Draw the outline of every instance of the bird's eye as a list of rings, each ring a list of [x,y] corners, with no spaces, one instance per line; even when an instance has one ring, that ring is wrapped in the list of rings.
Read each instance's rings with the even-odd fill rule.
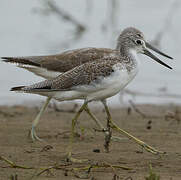
[[[144,43],[140,40],[136,40],[136,44],[138,45],[142,45]]]

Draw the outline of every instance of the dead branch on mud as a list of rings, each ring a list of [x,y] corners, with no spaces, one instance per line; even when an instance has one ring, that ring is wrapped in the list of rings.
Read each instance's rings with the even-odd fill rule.
[[[50,171],[51,169],[62,170],[66,173],[66,177],[68,174],[68,172],[71,172],[75,177],[83,179],[83,178],[85,179],[90,178],[90,174],[92,169],[103,168],[111,168],[114,174],[114,175],[119,176],[116,173],[115,169],[117,168],[118,169],[130,170],[132,169],[125,167],[127,168],[117,165],[112,165],[105,162],[101,163],[98,163],[84,166],[74,167],[60,167],[60,165],[53,166],[46,168],[37,174],[36,173],[36,177],[39,176],[47,171]]]
[[[141,111],[137,106],[132,100],[129,100],[129,102],[131,106],[135,111],[137,113],[143,118],[146,119],[154,119],[152,118],[156,119],[154,118],[161,118],[165,116],[160,116],[156,115],[158,116],[154,115],[149,115]]]
[[[2,156],[0,156],[0,161],[3,161],[9,165],[11,165],[3,168],[15,168],[27,170],[34,169],[40,171],[31,177],[31,179],[32,179],[41,175],[46,172],[49,172],[50,174],[50,170],[62,170],[67,177],[69,171],[70,172],[76,177],[81,178],[88,178],[90,177],[90,173],[92,169],[105,168],[111,168],[114,174],[114,176],[117,176],[115,169],[131,170],[133,169],[128,167],[117,165],[112,165],[106,162],[97,162],[92,163],[89,165],[83,165],[75,166],[71,163],[60,164],[56,164],[52,166],[46,167],[28,167],[23,165],[19,165],[13,162]],[[82,174],[79,173],[82,172]]]
[[[2,110],[0,110],[0,114],[5,117],[14,117],[15,115],[16,114],[11,112],[10,114],[10,112],[6,112]]]
[[[141,115],[142,118],[146,118],[148,116],[146,114],[142,112],[139,108],[137,108],[136,104],[134,104],[132,100],[129,100],[129,102],[131,106],[135,111],[136,112],[140,115]]]
[[[172,111],[167,112],[165,116],[165,120],[168,121],[172,120],[171,123],[172,125],[175,121],[177,124],[180,124],[181,120],[180,114],[181,114],[181,112],[180,112],[179,107],[176,106],[174,110]]]
[[[10,165],[11,168],[15,168],[26,169],[35,169],[33,167],[29,167],[18,165],[13,162],[2,156],[0,156],[0,160],[5,162]]]

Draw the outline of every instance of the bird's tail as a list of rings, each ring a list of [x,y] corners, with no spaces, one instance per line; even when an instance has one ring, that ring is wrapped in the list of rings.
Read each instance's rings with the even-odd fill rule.
[[[37,62],[34,62],[32,57],[1,57],[2,61],[10,63],[15,63],[23,65],[28,65],[40,67],[40,64],[36,63]]]

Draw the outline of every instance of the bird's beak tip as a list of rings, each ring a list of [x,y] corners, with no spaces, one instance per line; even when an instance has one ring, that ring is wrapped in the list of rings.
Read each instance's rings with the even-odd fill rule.
[[[172,66],[171,68],[170,66],[169,69],[173,70]]]
[[[162,52],[156,48],[152,46],[152,45],[147,42],[145,42],[146,47],[150,49],[163,56],[170,59],[172,59],[174,58]]]
[[[149,51],[147,51],[149,50],[145,48],[144,50],[144,54],[150,57],[157,62],[166,67],[170,69],[172,69],[172,67],[171,67],[165,63],[163,62]]]

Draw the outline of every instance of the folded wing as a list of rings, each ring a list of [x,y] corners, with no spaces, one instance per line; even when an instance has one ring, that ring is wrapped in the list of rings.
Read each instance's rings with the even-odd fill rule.
[[[94,87],[91,89],[94,89],[95,84],[100,84],[96,82],[101,80],[101,79],[106,77],[110,75],[114,70],[113,71],[113,66],[116,62],[108,60],[101,60],[103,61],[98,61],[87,63],[84,64],[76,67],[71,70],[60,75],[58,77],[51,80],[46,80],[39,83],[34,84],[30,86],[25,86],[15,87],[10,90],[13,91],[21,91],[29,93],[33,93],[34,92],[38,94],[38,92],[63,91],[69,91],[74,90],[81,91],[86,90],[85,86],[90,86]],[[83,90],[82,86],[83,87],[85,88]]]

